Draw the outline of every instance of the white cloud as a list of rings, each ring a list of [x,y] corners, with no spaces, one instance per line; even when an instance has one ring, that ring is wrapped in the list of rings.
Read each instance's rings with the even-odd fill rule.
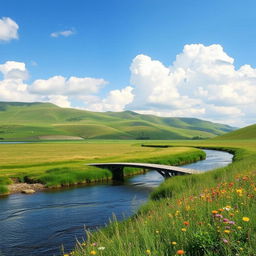
[[[236,70],[234,66],[234,59],[227,55],[221,45],[216,45],[205,46],[201,44],[185,45],[183,52],[177,55],[176,59],[169,68],[157,60],[152,60],[149,56],[141,55],[136,56],[133,61],[130,68],[131,72],[131,85],[135,87],[133,91],[134,97],[134,101],[129,105],[126,108],[145,113],[158,113],[159,115],[180,116],[191,116],[205,118],[213,120],[217,118],[223,121],[232,119],[236,120],[237,125],[242,123],[242,120],[246,120],[246,114],[252,106],[256,111],[256,70],[249,65],[245,65]]]
[[[28,76],[28,73],[26,69],[25,63],[13,61],[8,61],[3,64],[0,65],[0,71],[4,76],[5,79],[17,79],[26,80]]]
[[[87,77],[83,78],[75,77],[71,77],[68,79],[62,76],[55,76],[45,80],[43,79],[35,80],[31,86],[30,89],[31,92],[34,93],[41,95],[77,95],[84,94],[82,95],[94,94],[98,92],[102,86],[104,86],[108,82],[103,79],[89,78]]]
[[[48,101],[61,107],[68,108],[72,107],[71,106],[71,104],[69,100],[68,96],[58,95],[50,95],[46,101]]]
[[[71,107],[72,100],[82,100],[88,105],[94,98],[94,102],[101,100],[95,95],[108,82],[103,79],[84,77],[83,78],[75,77],[66,78],[62,76],[55,76],[48,79],[41,79],[35,80],[30,86],[24,82],[29,75],[24,62],[8,61],[0,65],[0,71],[3,75],[3,80],[0,80],[0,101],[12,101],[31,102],[35,101],[46,102],[51,102],[62,107]]]
[[[70,30],[61,31],[53,32],[49,35],[52,37],[57,38],[61,36],[66,37],[68,37],[74,34],[75,34],[75,30],[74,29],[70,29]]]
[[[94,102],[90,105],[90,106],[86,108],[93,111],[100,111],[98,112],[107,111],[123,111],[125,106],[133,101],[134,96],[132,93],[133,88],[129,86],[126,87],[120,90],[114,90],[110,91],[107,97],[103,99],[93,99]]]
[[[15,21],[8,17],[2,17],[4,18],[0,19],[0,41],[9,41],[13,39],[18,39],[18,30],[19,26],[18,25]]]

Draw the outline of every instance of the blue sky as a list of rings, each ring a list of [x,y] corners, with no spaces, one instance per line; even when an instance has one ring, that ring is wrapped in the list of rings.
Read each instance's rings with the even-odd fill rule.
[[[53,102],[63,106],[78,107],[98,111],[120,111],[128,108],[143,113],[149,113],[170,116],[176,115],[187,116],[193,116],[220,122],[224,121],[241,126],[252,123],[254,115],[251,111],[255,98],[241,101],[231,104],[231,97],[243,93],[240,88],[230,88],[239,81],[241,76],[248,77],[248,71],[251,75],[249,81],[244,78],[242,82],[246,84],[247,91],[255,92],[254,73],[256,65],[256,17],[255,13],[256,4],[255,0],[235,1],[224,0],[218,1],[197,0],[193,1],[185,0],[113,0],[109,1],[103,0],[50,0],[39,1],[29,0],[10,0],[1,2],[0,19],[8,17],[18,25],[17,38],[13,38],[1,40],[0,32],[0,64],[2,64],[2,79],[5,89],[0,96],[0,100],[12,100],[6,91],[6,62],[11,61],[25,64],[27,77],[22,79],[22,84],[27,86],[25,95],[17,95],[13,100],[26,101],[40,100]],[[226,55],[234,59],[228,61],[229,68],[231,64],[237,72],[243,65],[248,64],[252,70],[238,73],[232,73],[221,82],[222,74],[220,70],[216,79],[210,83],[205,73],[197,77],[191,76],[184,61],[173,67],[176,56],[181,54],[189,56],[194,49],[189,48],[184,52],[184,45],[196,45],[200,52],[204,52],[204,57],[197,55],[192,57],[209,63],[208,55],[213,51],[215,56],[221,56],[216,60],[226,61]],[[208,88],[204,87],[203,83],[199,83],[201,96],[186,94],[184,88],[169,77],[162,81],[164,70],[171,67],[172,74],[177,76],[176,71],[181,68],[186,71],[182,81],[191,81],[189,85],[191,89],[196,88],[195,81],[208,81]],[[217,86],[227,85],[219,97],[206,101],[201,99],[203,94],[207,97],[218,89],[212,90],[212,82]],[[77,86],[81,89],[79,92],[73,80],[68,82],[69,77],[101,79],[105,82],[89,81],[89,84]],[[156,99],[170,90],[174,87],[176,91],[171,94],[169,101],[190,102],[186,109],[177,103],[169,104],[167,99],[163,101]],[[49,79],[56,76],[60,76],[67,79],[66,83],[62,89],[54,89],[55,85]],[[143,67],[151,67],[149,73],[145,74]],[[60,34],[65,31],[71,31],[67,37]],[[16,76],[14,83],[17,91],[19,86]],[[160,69],[161,78],[153,72]],[[221,45],[222,50],[217,47],[207,48],[212,45]],[[152,85],[153,81],[163,88],[157,88]],[[192,71],[197,73],[197,68],[191,67]],[[145,90],[147,98],[140,94]],[[19,69],[17,65],[13,64],[15,70]],[[204,63],[200,63],[199,67],[204,67]],[[31,97],[27,94],[32,94],[37,97]],[[35,81],[40,80],[40,86]],[[55,37],[50,35],[57,32]],[[81,80],[82,84],[88,80]],[[83,93],[84,97],[77,97]],[[71,88],[76,87],[76,92]],[[217,61],[211,59],[211,63]],[[215,64],[213,70],[217,68]],[[197,101],[200,97],[201,102]]]

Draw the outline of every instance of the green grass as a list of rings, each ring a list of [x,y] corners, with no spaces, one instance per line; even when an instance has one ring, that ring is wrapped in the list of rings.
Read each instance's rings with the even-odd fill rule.
[[[196,142],[188,141],[167,142],[171,145],[178,146],[189,146],[205,147],[226,150],[235,154],[234,162],[229,166],[198,175],[178,176],[167,180],[152,193],[150,201],[140,209],[138,213],[128,220],[121,222],[113,221],[111,225],[97,232],[87,234],[88,238],[85,243],[78,243],[74,251],[69,254],[78,256],[94,254],[110,256],[111,255],[129,256],[156,255],[167,256],[185,252],[184,255],[197,256],[207,255],[211,256],[256,255],[256,221],[255,217],[256,205],[256,140],[245,140],[213,141]]]
[[[18,144],[0,144],[0,186],[3,179],[2,186],[7,185],[10,180],[17,180],[21,182],[35,183],[38,182],[44,184],[48,187],[56,187],[95,182],[99,182],[112,179],[112,173],[108,170],[104,170],[86,165],[87,163],[100,162],[116,162],[120,161],[135,162],[145,162],[169,164],[177,165],[196,161],[205,157],[205,153],[200,150],[184,147],[158,149],[158,148],[141,147],[142,142],[136,141],[92,141],[88,144],[82,141],[75,142],[58,142]],[[132,168],[125,168],[124,174],[127,176],[143,172],[143,170]]]
[[[86,139],[177,139],[210,138],[234,130],[234,128],[226,125],[214,123],[193,118],[166,118],[149,115],[143,115],[132,112],[133,111],[99,113],[67,108],[61,108],[49,103],[28,103],[0,102],[0,140],[35,140],[45,139],[45,136],[55,136],[57,141],[60,135],[67,136],[74,136]]]
[[[243,128],[226,134],[218,138],[218,139],[229,140],[236,139],[234,140],[245,139],[256,139],[256,124],[249,126]]]

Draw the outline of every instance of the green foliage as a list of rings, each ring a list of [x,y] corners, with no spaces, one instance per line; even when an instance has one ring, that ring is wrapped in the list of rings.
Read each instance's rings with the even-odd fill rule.
[[[0,195],[3,195],[8,193],[8,189],[6,185],[4,185],[0,184]]]
[[[45,174],[39,176],[34,178],[35,179],[39,182],[44,184],[48,187],[68,186],[70,185],[87,183],[96,182],[107,180],[112,178],[112,173],[108,170],[104,170],[92,167],[88,168],[84,167],[84,168],[67,167],[64,167],[60,168],[55,168],[47,170]]]

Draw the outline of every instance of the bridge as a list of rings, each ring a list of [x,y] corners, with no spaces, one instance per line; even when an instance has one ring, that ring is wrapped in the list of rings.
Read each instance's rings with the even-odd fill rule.
[[[113,176],[113,180],[115,180],[119,181],[124,180],[124,173],[123,171],[124,167],[131,167],[144,169],[149,170],[154,170],[161,174],[164,178],[167,178],[178,175],[191,174],[196,174],[200,173],[200,171],[192,169],[177,167],[179,166],[174,166],[158,164],[144,163],[134,163],[120,162],[118,163],[91,163],[86,165],[90,166],[94,166],[99,168],[108,169],[112,172]]]

